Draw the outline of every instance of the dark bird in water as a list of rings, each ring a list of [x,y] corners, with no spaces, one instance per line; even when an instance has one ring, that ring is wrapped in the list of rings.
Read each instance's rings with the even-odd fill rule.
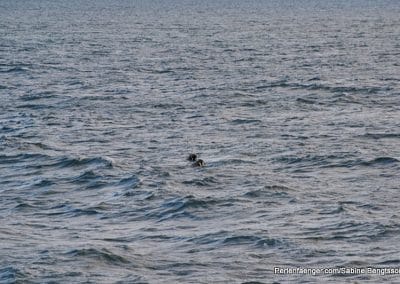
[[[205,166],[205,162],[201,159],[199,159],[192,165],[194,166],[201,167]]]
[[[189,161],[196,161],[197,159],[197,155],[192,153],[192,154],[189,155],[188,158]]]
[[[201,159],[198,159],[198,156],[195,154],[193,153],[188,156],[188,160],[194,162],[192,165],[196,167],[201,167],[205,166],[205,162]]]

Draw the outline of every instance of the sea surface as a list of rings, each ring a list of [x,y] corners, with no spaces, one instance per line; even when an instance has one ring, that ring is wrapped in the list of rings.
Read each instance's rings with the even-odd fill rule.
[[[180,0],[0,0],[0,283],[365,283],[400,283],[400,274],[374,273],[276,273],[275,268],[400,268],[400,2],[396,0],[302,0],[298,1]],[[206,162],[205,168],[193,167],[186,157],[195,152]]]

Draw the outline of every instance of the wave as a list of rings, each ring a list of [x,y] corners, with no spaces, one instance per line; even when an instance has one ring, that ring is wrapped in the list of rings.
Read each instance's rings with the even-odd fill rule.
[[[20,100],[25,101],[33,101],[42,99],[46,99],[56,97],[56,95],[54,92],[50,91],[42,91],[44,92],[39,92],[34,94],[24,95],[20,97]]]
[[[109,184],[102,180],[102,176],[97,174],[92,170],[88,170],[86,171],[85,171],[79,175],[71,179],[70,182],[80,185],[86,185],[85,188],[88,189],[94,189],[92,188],[98,189]]]
[[[305,95],[296,99],[297,102],[300,103],[312,105],[336,105],[340,103],[349,104],[347,103],[359,104],[361,103],[357,98],[347,93],[336,93],[330,96],[321,96],[317,94],[313,94]]]
[[[139,200],[142,201],[146,200],[150,200],[156,197],[155,193],[153,192],[146,191],[140,190],[127,190],[121,194],[119,193],[115,193],[114,196],[117,196],[122,195],[125,197],[135,197],[135,200]]]
[[[322,103],[315,100],[303,98],[297,98],[296,101],[301,103],[308,104],[322,104]]]
[[[196,245],[207,245],[212,244],[214,248],[228,246],[235,246],[244,245],[251,246],[255,248],[276,247],[283,247],[287,246],[287,243],[281,240],[274,238],[262,237],[255,235],[250,235],[232,234],[232,232],[223,230],[218,232],[205,234],[200,236],[188,239],[187,242],[193,243]]]
[[[212,177],[206,177],[202,179],[195,179],[183,181],[182,183],[186,185],[203,186],[210,186],[219,182],[214,178]]]
[[[360,163],[361,165],[368,166],[383,165],[387,165],[395,163],[398,163],[399,161],[398,159],[390,157],[379,157],[369,161],[364,161]]]
[[[214,206],[219,203],[224,203],[228,201],[224,200],[218,200],[211,197],[200,199],[190,195],[184,197],[174,198],[163,203],[162,205],[146,214],[146,217],[151,218],[155,218],[159,221],[163,221],[176,218],[185,217],[192,219],[199,219],[194,213],[201,211],[206,212],[206,210]]]
[[[16,128],[14,128],[7,126],[3,126],[0,128],[0,132],[1,134],[8,133],[16,131]]]
[[[371,160],[357,159],[350,159],[353,155],[345,153],[337,153],[339,154],[318,155],[314,155],[298,156],[290,155],[274,158],[274,161],[282,163],[289,165],[293,165],[299,168],[316,167],[324,168],[343,167],[348,167],[348,168],[360,166],[369,166],[390,165],[398,163],[400,161],[396,158],[390,157],[378,157]]]
[[[38,110],[42,110],[43,109],[47,110],[52,109],[58,109],[58,107],[54,105],[48,104],[23,104],[15,107],[15,108],[20,109]]]
[[[320,166],[324,168],[337,167],[343,167],[350,168],[362,166],[366,167],[383,166],[389,166],[398,164],[400,161],[399,159],[391,157],[379,157],[369,160],[358,159],[356,160],[346,160],[342,162],[329,164],[328,165]]]
[[[116,186],[121,186],[125,188],[131,188],[129,189],[135,188],[139,186],[141,181],[140,180],[136,175],[132,175],[132,176],[124,178],[123,178],[117,182]]]
[[[371,86],[334,86],[318,83],[314,83],[315,81],[319,81],[319,78],[315,78],[315,80],[308,80],[309,83],[290,82],[286,79],[279,80],[270,82],[262,82],[259,86],[255,86],[257,90],[261,90],[281,87],[282,88],[300,89],[305,90],[327,91],[331,93],[349,93],[372,94],[376,94],[383,91],[388,91],[393,89],[387,86],[383,87]]]
[[[27,278],[27,275],[24,273],[19,269],[12,266],[7,266],[3,267],[0,267],[0,282],[3,283],[19,283],[19,281],[22,281]]]
[[[231,246],[234,245],[250,245],[258,248],[269,247],[275,247],[280,246],[284,243],[283,242],[277,239],[271,238],[267,238],[251,235],[234,235],[236,236],[227,237],[222,240],[222,244]]]
[[[31,153],[21,153],[23,154],[9,155],[0,155],[0,164],[13,164],[24,163],[24,167],[31,168],[39,169],[52,168],[61,168],[59,169],[70,168],[82,169],[89,168],[99,168],[112,169],[114,166],[114,161],[107,157],[86,157],[82,158],[80,157],[74,158],[67,156],[52,156],[43,154]],[[90,174],[90,172],[86,172],[86,176]]]
[[[320,211],[318,214],[322,215],[326,215],[337,214],[341,213],[345,211],[344,207],[341,205],[338,206],[333,208],[328,208]]]
[[[225,159],[220,161],[212,162],[208,163],[207,165],[215,166],[230,165],[250,164],[257,164],[256,162],[248,160],[238,159]]]
[[[107,157],[91,157],[79,158],[64,157],[57,159],[56,163],[49,165],[52,166],[56,166],[61,168],[74,167],[85,166],[96,165],[101,166],[107,168],[112,168],[114,164],[113,160]]]
[[[21,66],[17,66],[4,70],[0,70],[0,73],[24,73],[29,71],[30,70]]]
[[[50,186],[55,185],[55,182],[49,179],[43,178],[45,179],[40,179],[35,181],[33,185],[36,187],[41,188],[49,187]]]
[[[262,189],[252,190],[247,192],[243,194],[244,197],[251,198],[263,199],[270,200],[268,199],[272,197],[275,198],[292,198],[292,196],[288,193],[294,190],[290,188],[285,186],[275,185],[267,185]]]
[[[274,161],[290,165],[295,164],[301,164],[304,166],[322,166],[330,163],[330,161],[331,161],[342,158],[342,156],[335,155],[333,154],[321,155],[317,155],[307,154],[309,155],[302,156],[290,155],[286,155],[274,158]]]
[[[349,239],[353,241],[369,239],[370,240],[375,240],[384,237],[392,231],[386,226],[380,223],[376,222],[366,222],[344,221],[339,222],[306,229],[305,235],[307,239],[320,240],[338,240]],[[398,229],[396,232],[398,233]]]
[[[110,265],[118,265],[116,266],[127,264],[131,264],[131,261],[124,257],[114,253],[104,248],[99,249],[91,248],[85,249],[87,248],[83,249],[74,249],[65,253],[65,255],[78,260],[82,258],[88,258],[93,260],[98,261],[104,262]]]
[[[21,162],[31,161],[36,162],[39,160],[43,160],[51,158],[50,157],[50,156],[42,154],[30,153],[22,153],[24,154],[4,155],[0,155],[0,164],[13,164]]]
[[[18,203],[13,209],[17,211],[30,211],[36,209],[36,207],[26,202],[24,202],[18,201]]]
[[[398,258],[394,259],[391,259],[383,261],[377,263],[377,265],[388,266],[399,266],[400,262],[400,259],[396,259]]]
[[[379,87],[368,86],[359,86],[361,87],[355,86],[332,86],[320,84],[311,84],[293,83],[289,83],[288,82],[287,87],[298,89],[315,90],[319,90],[328,91],[332,93],[354,93],[371,94],[375,94],[381,91],[387,91],[391,89],[392,88],[387,87],[383,88]]]
[[[105,209],[100,206],[96,206],[84,208],[77,208],[74,206],[68,203],[64,203],[52,207],[43,213],[43,215],[50,216],[55,216],[62,215],[68,218],[84,216],[96,215],[100,215],[102,213],[99,211],[104,211]]]
[[[229,122],[235,125],[248,124],[257,124],[262,122],[261,120],[255,119],[234,119]]]
[[[375,139],[377,140],[386,138],[391,139],[395,139],[400,138],[400,133],[367,133],[361,136],[367,138]]]

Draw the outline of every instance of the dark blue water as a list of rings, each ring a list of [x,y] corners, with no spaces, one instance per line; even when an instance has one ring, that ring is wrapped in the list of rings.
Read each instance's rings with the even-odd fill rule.
[[[400,267],[400,3],[394,0],[358,1],[274,1],[104,0],[94,1],[0,0],[0,283],[273,283],[399,283],[400,275],[354,274],[286,275],[274,274],[274,267],[332,268],[349,267]],[[186,159],[190,152],[198,153],[207,165],[195,169]]]

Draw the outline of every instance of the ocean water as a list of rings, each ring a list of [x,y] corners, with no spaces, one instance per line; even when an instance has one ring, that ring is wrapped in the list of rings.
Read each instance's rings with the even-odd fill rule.
[[[175,0],[97,0],[66,1],[56,0],[0,0],[0,283],[400,283],[400,274],[345,273],[287,274],[275,273],[274,268],[400,268],[400,3],[396,0],[303,1]],[[193,151],[207,163],[203,168],[194,168],[186,158]]]

